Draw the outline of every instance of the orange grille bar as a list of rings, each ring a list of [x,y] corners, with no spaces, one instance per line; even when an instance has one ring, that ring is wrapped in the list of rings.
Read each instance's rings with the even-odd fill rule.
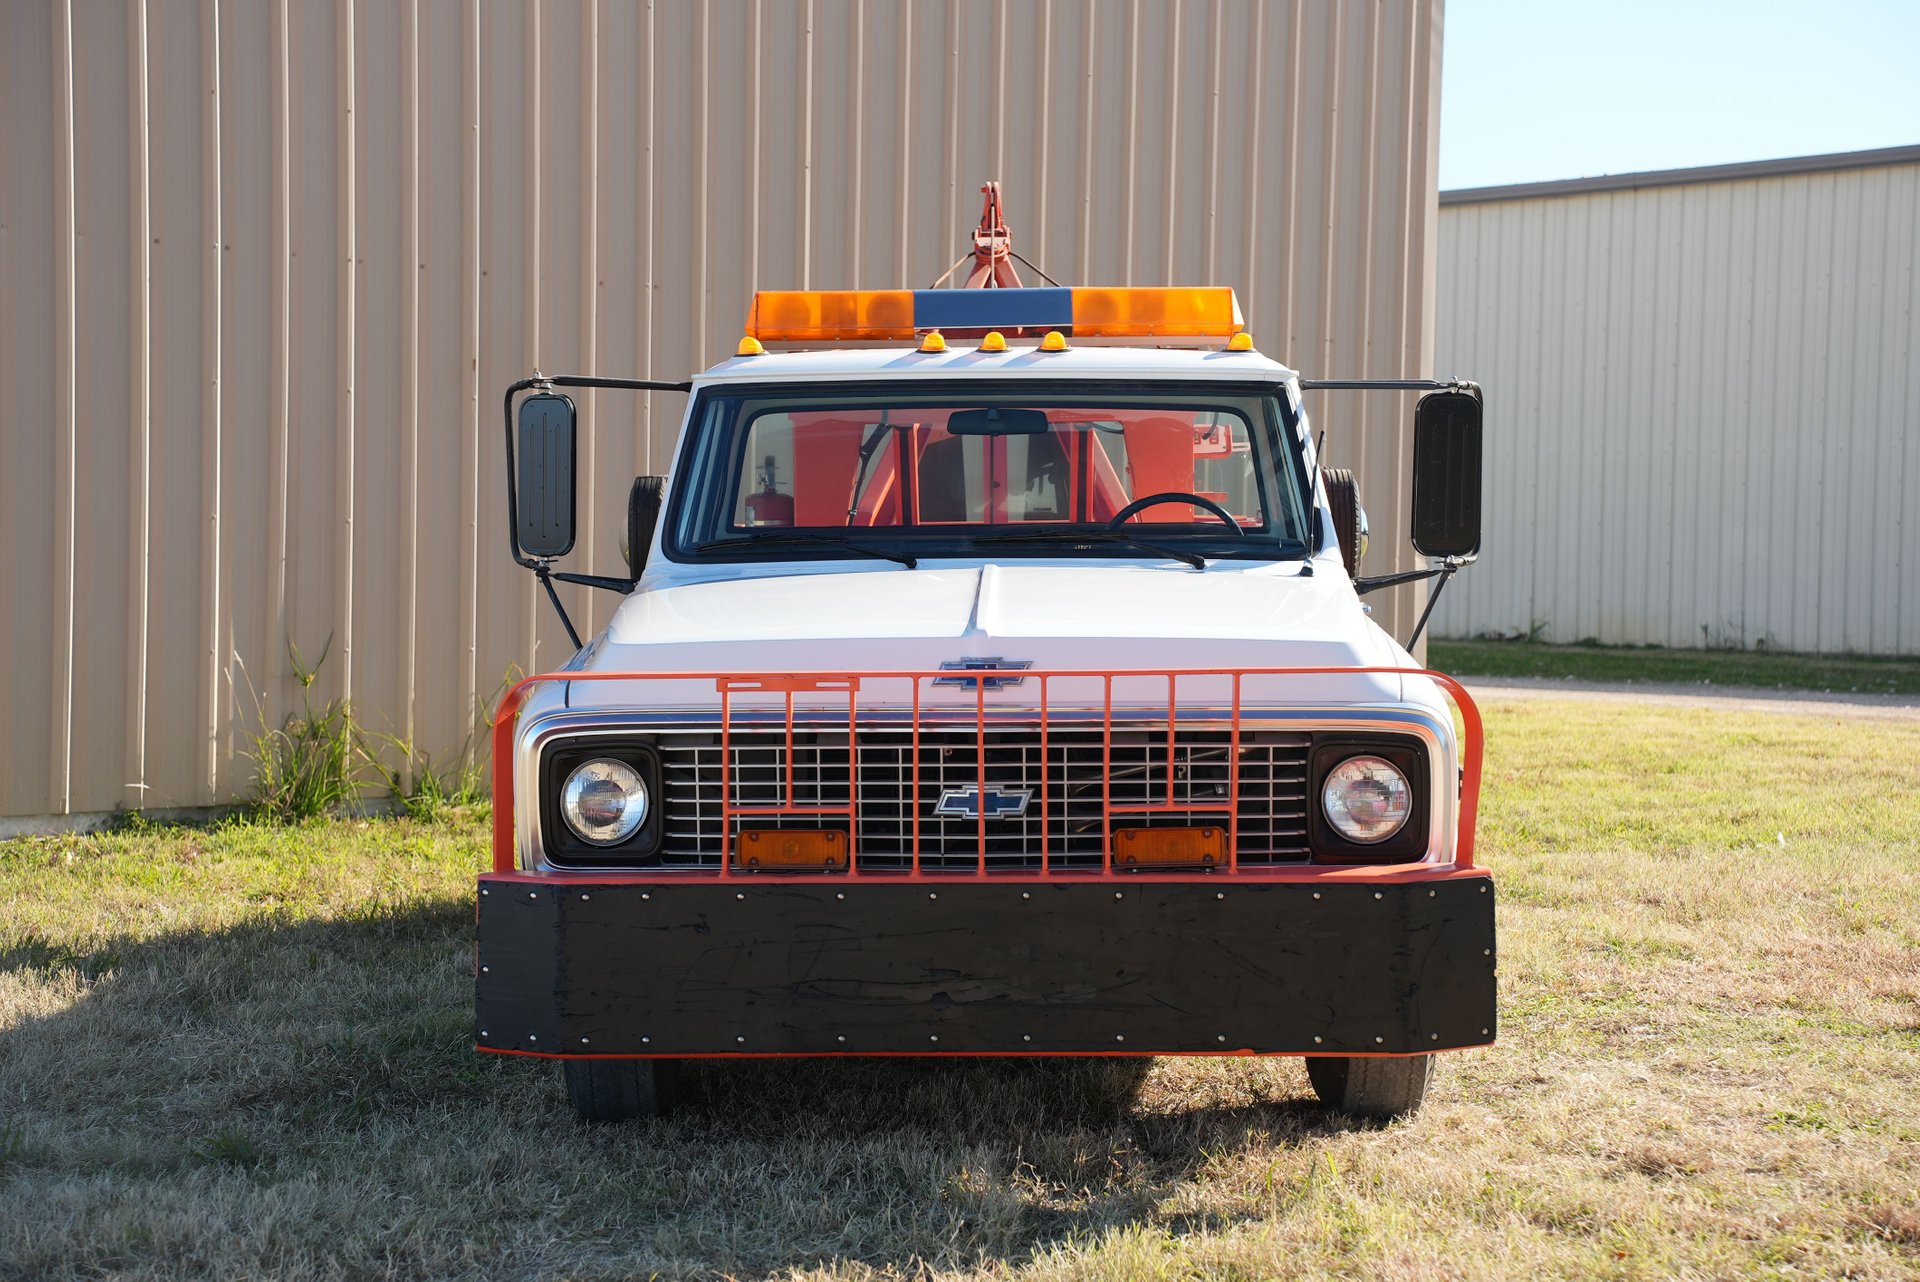
[[[1102,759],[1101,809],[1105,852],[1099,874],[1075,871],[1076,877],[1125,875],[1126,861],[1116,859],[1116,818],[1120,834],[1145,832],[1127,817],[1163,814],[1218,815],[1225,830],[1225,867],[1238,874],[1242,698],[1248,678],[1387,675],[1427,677],[1447,692],[1459,710],[1462,726],[1462,770],[1453,867],[1471,870],[1484,745],[1481,717],[1471,697],[1455,679],[1428,669],[1390,667],[1304,667],[1298,668],[1020,672],[1022,678],[1038,680],[1038,703],[999,698],[989,705],[985,681],[975,681],[972,703],[939,702],[940,713],[970,712],[976,750],[977,875],[987,874],[987,734],[1012,724],[1038,725],[1041,752],[1037,803],[1041,820],[1038,876],[1058,877],[1049,842],[1053,786],[1047,765],[1056,714],[1051,697],[1059,681],[1098,682]],[[545,683],[620,681],[655,687],[661,682],[708,684],[719,698],[721,829],[718,877],[736,876],[736,828],[743,819],[762,829],[781,829],[784,818],[837,819],[845,822],[845,869],[849,875],[862,876],[858,851],[859,764],[856,748],[865,694],[869,714],[908,712],[911,718],[912,878],[921,878],[921,734],[929,682],[954,679],[953,671],[920,672],[750,673],[545,673],[521,679],[505,693],[493,723],[494,872],[515,872],[514,729],[530,691]],[[1168,726],[1164,800],[1116,805],[1112,793],[1115,710],[1114,683],[1119,680],[1165,682]],[[1227,725],[1229,736],[1226,794],[1210,802],[1176,797],[1175,743],[1182,682],[1203,680],[1227,683],[1229,704],[1193,707],[1189,720]],[[844,806],[796,805],[794,738],[797,694],[818,696],[806,712],[836,717],[843,695],[848,741],[848,800]],[[737,805],[732,747],[738,697],[762,700],[750,713],[761,718],[777,710],[785,744],[779,805]],[[1163,855],[1166,847],[1157,839],[1132,848],[1136,857],[1150,849]],[[1206,824],[1189,833],[1219,830]],[[1137,716],[1140,704],[1122,710]]]

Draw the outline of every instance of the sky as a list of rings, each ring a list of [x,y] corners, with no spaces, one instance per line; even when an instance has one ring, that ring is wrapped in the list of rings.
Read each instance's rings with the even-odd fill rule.
[[[1439,185],[1443,190],[1747,161],[1920,143],[1920,0],[1445,0]]]

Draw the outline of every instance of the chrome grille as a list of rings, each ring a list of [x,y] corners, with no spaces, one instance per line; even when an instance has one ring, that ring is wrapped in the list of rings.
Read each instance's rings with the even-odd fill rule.
[[[965,873],[979,867],[981,841],[978,819],[935,814],[943,792],[977,787],[983,772],[974,728],[923,726],[919,735],[919,795],[913,796],[914,735],[910,727],[859,728],[855,842],[858,867],[868,872],[911,869],[917,816],[922,870]],[[1054,726],[1047,734],[1044,765],[1037,726],[986,730],[984,774],[988,789],[1031,789],[1025,814],[986,820],[985,857],[989,872],[1038,871],[1044,842],[1051,870],[1098,869],[1104,864],[1102,731]],[[1307,734],[1242,730],[1239,746],[1238,860],[1243,867],[1306,861]],[[793,737],[793,796],[786,797],[787,741],[785,731],[735,731],[729,743],[734,807],[846,808],[852,784],[852,756],[845,732],[795,730]],[[663,864],[718,869],[721,849],[721,746],[719,734],[671,733],[658,742],[663,774]],[[1173,804],[1191,809],[1114,815],[1115,825],[1173,827],[1227,823],[1221,807],[1229,794],[1230,730],[1181,727],[1173,739]],[[1111,797],[1114,807],[1167,803],[1168,733],[1163,725],[1115,726],[1112,737]],[[845,827],[843,816],[735,816],[736,833],[742,827]]]

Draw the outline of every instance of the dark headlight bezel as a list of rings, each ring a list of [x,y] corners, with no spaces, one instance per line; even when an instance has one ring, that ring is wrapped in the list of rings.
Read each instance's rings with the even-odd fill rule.
[[[1307,811],[1309,847],[1316,863],[1395,863],[1421,859],[1427,851],[1432,811],[1432,790],[1430,760],[1426,742],[1412,735],[1340,734],[1316,737],[1309,758]],[[1411,811],[1405,824],[1396,834],[1379,842],[1359,843],[1346,837],[1326,818],[1322,795],[1329,775],[1342,763],[1357,756],[1375,756],[1389,762],[1408,779]]]
[[[650,741],[620,736],[583,736],[555,741],[544,748],[539,774],[541,835],[545,860],[556,865],[606,867],[652,863],[658,859],[662,836],[661,768],[657,751]],[[561,812],[562,792],[568,775],[582,763],[601,758],[620,760],[637,772],[647,788],[649,802],[645,819],[629,838],[612,845],[593,844],[577,836]]]

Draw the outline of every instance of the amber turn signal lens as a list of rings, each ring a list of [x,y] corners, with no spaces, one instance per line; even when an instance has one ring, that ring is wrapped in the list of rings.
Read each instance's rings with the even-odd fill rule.
[[[1126,870],[1157,868],[1210,868],[1222,866],[1226,863],[1226,832],[1217,826],[1187,828],[1119,828],[1114,830],[1114,867]]]
[[[823,829],[750,829],[742,832],[734,854],[734,866],[745,869],[815,871],[837,870],[847,866],[847,835],[844,831]]]

